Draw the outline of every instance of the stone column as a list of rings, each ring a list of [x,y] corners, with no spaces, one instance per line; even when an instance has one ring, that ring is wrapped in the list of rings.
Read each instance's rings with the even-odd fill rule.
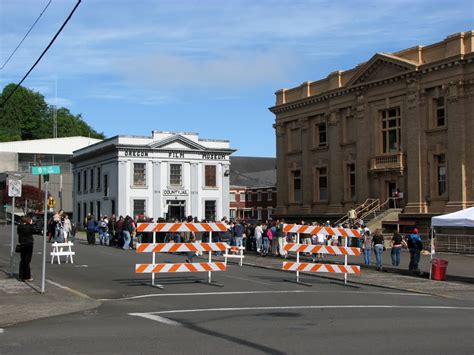
[[[340,121],[338,116],[338,112],[335,110],[328,114],[327,118],[329,153],[328,177],[329,199],[328,212],[333,213],[342,212],[342,202],[344,199],[344,180],[342,156],[340,143],[341,139],[340,135],[342,131],[339,125]]]
[[[129,162],[121,159],[118,163],[118,177],[117,196],[116,205],[117,215],[121,215],[125,217],[127,215],[131,213],[129,203],[129,191],[130,187],[129,174],[129,166],[130,166]]]
[[[199,171],[199,163],[193,162],[191,165],[191,170],[190,174],[191,178],[190,189],[190,215],[203,218],[200,212],[199,193],[199,188],[201,177]]]
[[[423,115],[420,109],[419,84],[416,79],[407,79],[407,85],[406,106],[401,112],[402,116],[402,135],[406,135],[407,146],[405,147],[406,155],[406,168],[407,178],[409,182],[404,198],[407,202],[405,208],[405,213],[427,213],[427,206],[425,197],[428,193],[426,184],[423,184],[425,175],[429,173],[426,164],[426,149],[423,148],[426,144],[424,129],[422,122]]]
[[[275,212],[275,215],[279,216],[287,214],[289,203],[288,176],[287,155],[286,157],[287,151],[286,147],[288,143],[284,125],[280,123],[277,123],[272,126],[275,128],[276,138],[276,146],[277,168],[277,200]]]
[[[302,178],[302,205],[300,208],[301,214],[308,214],[311,212],[311,208],[313,200],[313,184],[312,182],[313,178],[311,162],[311,156],[310,151],[312,146],[311,139],[311,135],[312,133],[309,124],[309,119],[306,117],[299,120],[300,127],[301,131],[301,165],[303,168],[301,172]]]
[[[219,217],[221,218],[225,216],[229,218],[230,195],[230,175],[226,175],[226,171],[230,171],[230,164],[226,163],[222,163],[221,184],[221,193],[222,195],[221,199],[222,207],[221,212],[222,210],[222,215]]]

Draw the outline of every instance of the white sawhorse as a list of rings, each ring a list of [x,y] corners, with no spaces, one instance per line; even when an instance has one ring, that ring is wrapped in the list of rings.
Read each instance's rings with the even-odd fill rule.
[[[234,246],[228,246],[227,244],[226,250],[224,256],[225,260],[224,261],[227,266],[227,260],[231,258],[240,259],[239,264],[241,266],[243,266],[244,253],[245,247],[241,246],[240,247]],[[230,251],[236,254],[230,254],[229,251]]]
[[[56,256],[58,264],[61,264],[60,256],[66,256],[66,263],[70,262],[73,263],[73,256],[76,253],[72,251],[72,246],[75,245],[71,242],[63,243],[56,243],[56,242],[52,244],[53,249],[51,253],[50,252],[51,258],[51,264],[55,263],[54,262],[54,259]]]

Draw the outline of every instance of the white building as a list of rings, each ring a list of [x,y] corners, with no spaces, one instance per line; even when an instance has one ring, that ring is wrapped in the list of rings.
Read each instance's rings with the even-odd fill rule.
[[[6,172],[15,172],[20,173],[23,177],[22,181],[24,185],[31,185],[40,188],[44,188],[43,182],[38,175],[31,175],[31,167],[42,165],[59,165],[61,169],[61,174],[51,175],[49,185],[49,193],[56,201],[55,209],[62,209],[68,213],[72,212],[72,177],[70,160],[74,151],[101,141],[102,140],[80,136],[70,137],[19,141],[4,142],[0,143],[0,190],[6,189]],[[28,203],[29,209],[35,209],[34,203]],[[38,197],[42,202],[42,196]]]
[[[119,135],[74,152],[72,161],[74,177],[74,215],[76,221],[83,221],[88,212],[94,215],[126,215],[135,216],[143,215],[155,218],[183,218],[190,215],[197,218],[220,219],[229,214],[229,186],[230,164],[229,157],[235,150],[231,149],[229,141],[200,139],[196,133],[154,132],[151,137]]]

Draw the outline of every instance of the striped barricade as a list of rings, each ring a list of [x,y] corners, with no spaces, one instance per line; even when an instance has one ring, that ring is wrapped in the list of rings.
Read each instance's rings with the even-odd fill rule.
[[[59,265],[61,262],[60,257],[62,256],[66,256],[66,263],[70,262],[73,263],[73,257],[75,253],[76,252],[72,251],[73,242],[59,243],[56,242],[52,244],[53,249],[50,254],[51,256],[51,264],[54,264],[55,257]]]
[[[331,264],[309,263],[305,263],[283,262],[283,270],[290,271],[315,272],[337,273],[341,273],[356,274],[360,273],[360,266],[348,266]]]
[[[209,232],[209,240],[212,240],[212,232],[222,232],[227,230],[227,225],[222,223],[138,223],[137,230],[138,233],[149,232],[153,232],[153,243],[138,243],[136,249],[136,253],[152,253],[152,264],[136,264],[135,269],[136,273],[152,273],[152,285],[163,288],[163,286],[155,284],[155,273],[161,273],[208,272],[208,284],[214,284],[211,279],[212,272],[221,271],[226,271],[226,263],[220,262],[212,262],[212,252],[225,252],[229,246],[225,243],[156,243],[156,232],[191,232],[196,233],[205,232]],[[209,254],[208,262],[194,263],[155,263],[155,253],[181,253],[179,252],[205,253]]]
[[[315,272],[338,273],[344,273],[344,283],[347,284],[347,274],[360,274],[360,266],[352,266],[347,264],[348,256],[359,256],[361,253],[360,248],[348,247],[348,238],[361,238],[359,230],[343,228],[337,228],[329,227],[286,224],[283,228],[286,233],[297,233],[297,243],[288,243],[283,247],[286,252],[296,252],[296,263],[292,262],[283,262],[283,270],[296,272],[296,282],[300,284],[299,277],[299,272]],[[309,234],[314,235],[321,233],[327,235],[336,236],[344,238],[344,246],[336,246],[316,245],[300,244],[300,234]],[[300,263],[300,253],[315,254],[327,254],[344,256],[344,265],[339,265],[312,263]]]

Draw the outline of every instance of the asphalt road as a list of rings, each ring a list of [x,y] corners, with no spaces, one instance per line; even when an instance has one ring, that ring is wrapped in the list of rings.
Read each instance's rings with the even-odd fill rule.
[[[150,274],[138,275],[134,273],[134,264],[151,262],[151,255],[98,246],[89,246],[80,242],[75,246],[76,256],[74,264],[47,265],[47,278],[56,284],[47,283],[47,290],[62,285],[102,301],[102,305],[97,309],[15,325],[0,332],[0,354],[28,354],[103,353],[126,354],[134,353],[185,354],[227,353],[232,354],[289,353],[352,353],[375,354],[385,353],[470,354],[474,353],[474,303],[367,286],[349,287],[316,277],[303,277],[312,287],[302,286],[285,280],[294,279],[293,275],[281,271],[231,265],[227,271],[213,273],[213,279],[224,287],[205,284],[207,274],[169,274],[157,276],[157,281],[164,286],[163,290],[150,286]],[[33,273],[36,280],[40,278],[41,255],[34,254]],[[162,255],[157,260],[161,262],[185,261],[182,255]],[[9,250],[3,242],[0,251],[0,258],[5,259]],[[41,243],[36,244],[37,253]]]

